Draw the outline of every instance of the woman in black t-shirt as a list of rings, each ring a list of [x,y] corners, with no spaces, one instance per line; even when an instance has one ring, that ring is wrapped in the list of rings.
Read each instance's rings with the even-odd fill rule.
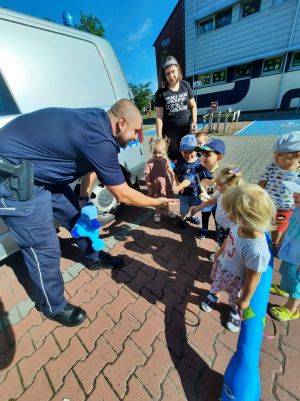
[[[177,160],[179,155],[179,146],[181,138],[191,132],[195,132],[197,128],[197,107],[190,84],[186,81],[182,80],[182,76],[181,69],[175,57],[169,56],[161,67],[161,84],[155,95],[156,125],[157,133],[157,137],[166,136],[170,139],[170,145],[168,151],[168,155],[171,160]],[[192,123],[190,123],[190,113],[189,109],[191,109],[192,117]]]

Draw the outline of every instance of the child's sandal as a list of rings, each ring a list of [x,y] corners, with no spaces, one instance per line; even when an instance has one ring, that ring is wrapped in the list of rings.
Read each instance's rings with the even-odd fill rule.
[[[281,289],[279,285],[277,284],[272,283],[270,289],[270,293],[276,295],[278,295],[284,297],[288,297],[289,295],[288,293]]]
[[[272,316],[276,319],[280,321],[288,321],[295,320],[299,319],[300,315],[299,311],[298,310],[293,314],[284,306],[275,306],[270,308],[270,312]]]
[[[230,310],[227,317],[226,326],[227,329],[232,332],[239,332],[241,324],[241,319],[237,311],[230,309]]]

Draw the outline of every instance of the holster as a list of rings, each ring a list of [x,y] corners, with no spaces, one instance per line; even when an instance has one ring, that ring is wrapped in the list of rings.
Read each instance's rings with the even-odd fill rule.
[[[25,201],[30,199],[33,197],[34,175],[34,167],[32,162],[24,159],[20,160],[20,164],[14,164],[8,161],[0,155],[0,182],[4,183],[5,187],[9,190],[14,198],[19,201]]]

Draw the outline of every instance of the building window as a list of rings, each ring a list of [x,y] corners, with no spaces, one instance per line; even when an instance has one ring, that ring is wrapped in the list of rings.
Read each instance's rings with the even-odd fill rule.
[[[212,73],[212,82],[213,84],[220,83],[224,83],[226,80],[226,69],[218,71]]]
[[[207,74],[201,74],[197,76],[196,81],[197,81],[199,86],[210,85],[210,73],[205,73]]]
[[[171,41],[170,42],[170,38],[168,38],[163,40],[162,39],[161,46],[162,47],[169,45]]]
[[[251,64],[249,63],[247,64],[243,64],[235,67],[235,79],[239,79],[246,78],[250,77],[251,69]]]
[[[278,72],[281,72],[282,64],[283,60],[283,56],[277,56],[279,57],[275,57],[267,59],[264,60],[263,69],[262,73],[265,74],[270,74]]]
[[[204,19],[206,20],[198,21],[196,22],[197,26],[197,34],[198,36],[205,33],[221,28],[232,23],[232,8],[230,8],[218,13],[209,18]]]
[[[210,18],[204,21],[200,22],[199,21],[198,28],[198,35],[201,34],[208,32],[213,30],[213,18]]]
[[[246,17],[255,13],[259,11],[260,10],[261,0],[250,0],[246,1],[241,2],[241,6],[242,18]]]
[[[300,67],[300,52],[294,52],[293,55],[290,67],[290,69],[299,69]]]
[[[232,10],[231,8],[215,15],[215,29],[221,28],[227,25],[231,24],[232,16]]]

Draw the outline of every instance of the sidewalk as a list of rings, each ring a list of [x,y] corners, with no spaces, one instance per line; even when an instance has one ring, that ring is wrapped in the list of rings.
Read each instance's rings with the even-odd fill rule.
[[[124,207],[119,219],[101,233],[113,255],[124,254],[126,259],[126,266],[118,271],[91,272],[82,266],[79,253],[68,233],[61,229],[62,267],[65,283],[66,296],[72,303],[82,306],[87,312],[88,318],[81,327],[66,328],[46,319],[36,310],[12,270],[16,270],[21,281],[26,281],[25,268],[19,253],[5,260],[5,265],[0,266],[1,316],[0,339],[1,366],[0,373],[0,400],[7,401],[64,401],[122,401],[216,401],[220,392],[223,374],[236,346],[237,336],[224,328],[222,318],[226,305],[226,298],[218,305],[218,309],[209,315],[201,311],[199,305],[209,287],[209,276],[211,265],[208,256],[215,243],[211,238],[201,241],[195,238],[197,227],[192,225],[184,230],[178,230],[176,222],[166,218],[160,225],[155,224],[152,217],[153,211],[128,207]],[[300,401],[300,390],[298,370],[300,366],[300,321],[289,323],[276,323],[278,335],[274,340],[264,340],[261,355],[262,401]],[[256,183],[260,173],[272,158],[271,146],[275,137],[225,137],[227,149],[226,162],[240,162],[248,180]],[[284,302],[279,297],[271,296],[270,303]],[[279,282],[278,267],[276,263],[274,281]],[[266,331],[271,334],[272,326],[267,322]]]

